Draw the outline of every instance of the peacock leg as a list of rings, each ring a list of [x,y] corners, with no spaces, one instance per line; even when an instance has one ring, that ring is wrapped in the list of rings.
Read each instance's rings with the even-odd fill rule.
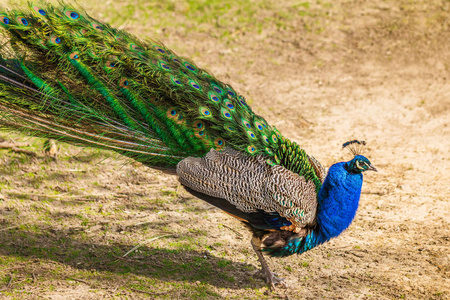
[[[262,267],[260,271],[255,274],[258,274],[265,279],[266,282],[273,291],[275,289],[275,285],[280,285],[286,288],[287,284],[285,283],[284,279],[279,278],[274,274],[276,273],[271,272],[263,255],[260,249],[256,243],[254,242],[258,239],[254,237],[251,241],[251,244],[255,252]]]

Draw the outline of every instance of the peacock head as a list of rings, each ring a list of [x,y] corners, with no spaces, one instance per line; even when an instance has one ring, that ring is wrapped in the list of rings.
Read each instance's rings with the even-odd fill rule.
[[[360,173],[369,170],[377,172],[377,170],[370,162],[367,158],[361,155],[356,155],[352,160],[348,162],[347,167],[348,165],[348,170],[353,173]]]
[[[365,141],[352,140],[343,144],[343,148],[347,149],[355,156],[352,160],[347,163],[347,170],[352,173],[361,173],[365,171],[369,170],[377,172],[377,170],[370,162],[366,157],[360,154],[362,147],[366,145]]]

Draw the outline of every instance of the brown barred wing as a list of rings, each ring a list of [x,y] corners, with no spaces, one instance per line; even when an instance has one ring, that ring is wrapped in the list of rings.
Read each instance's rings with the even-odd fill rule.
[[[230,148],[225,148],[222,152],[212,149],[202,158],[188,157],[177,164],[177,172],[180,182],[185,186],[197,192],[227,201],[243,212],[250,213],[262,211],[270,213],[275,212],[292,222],[298,228],[314,225],[316,220],[317,200],[314,183],[278,165],[272,166],[266,163],[267,158],[261,155],[250,156]]]

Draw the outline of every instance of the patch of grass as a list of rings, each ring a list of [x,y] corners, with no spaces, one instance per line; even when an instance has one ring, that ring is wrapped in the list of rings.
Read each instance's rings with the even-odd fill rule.
[[[165,197],[169,196],[176,197],[178,195],[177,191],[173,190],[169,190],[163,189],[161,191],[162,196],[167,196]]]
[[[231,262],[226,260],[219,260],[218,262],[218,266],[221,268],[223,268],[229,265],[230,265]]]
[[[309,266],[309,262],[307,261],[304,261],[300,262],[300,265],[304,268],[310,267]]]
[[[189,232],[194,233],[197,235],[204,236],[208,236],[208,231],[207,231],[203,229],[195,228],[197,229],[189,229]]]
[[[266,30],[293,30],[299,27],[299,19],[304,19],[303,26],[311,31],[318,32],[324,28],[325,24],[322,19],[328,17],[323,8],[330,10],[331,3],[317,3],[313,6],[308,2],[287,1],[282,3],[275,1],[261,1],[257,3],[252,1],[238,0],[200,0],[162,1],[154,2],[139,0],[130,5],[126,4],[114,6],[104,12],[108,20],[115,24],[131,23],[135,24],[145,20],[156,28],[161,30],[162,35],[169,34],[163,29],[170,28],[183,29],[187,33],[207,33],[218,39],[226,41],[233,39],[236,33],[243,32],[249,33],[253,32],[259,34]]]

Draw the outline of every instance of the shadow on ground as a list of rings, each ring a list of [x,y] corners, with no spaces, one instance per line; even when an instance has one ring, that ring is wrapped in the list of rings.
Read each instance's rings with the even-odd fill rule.
[[[95,272],[106,272],[120,274],[133,274],[164,281],[202,282],[221,288],[228,288],[235,289],[247,286],[255,288],[255,281],[251,278],[255,266],[245,263],[237,262],[213,256],[207,251],[201,251],[189,249],[178,249],[154,248],[145,246],[139,247],[139,251],[123,257],[131,248],[130,244],[124,244],[108,241],[108,231],[104,232],[102,239],[105,243],[90,242],[80,227],[74,228],[58,229],[47,227],[22,228],[19,226],[3,232],[0,238],[0,255],[6,257],[13,257],[17,260],[24,261],[34,260],[47,261],[52,261],[69,266],[76,269]],[[258,286],[264,286],[263,282],[259,280],[256,284]],[[239,279],[236,279],[236,270],[242,270],[238,274]],[[4,227],[15,227],[12,223]],[[30,269],[29,273],[36,272]]]

